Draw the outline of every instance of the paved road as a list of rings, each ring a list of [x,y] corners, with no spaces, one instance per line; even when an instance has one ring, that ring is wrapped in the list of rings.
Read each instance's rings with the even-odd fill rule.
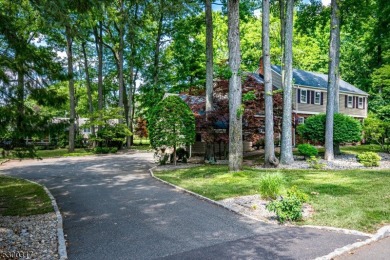
[[[265,224],[242,217],[216,206],[175,190],[151,178],[147,170],[151,164],[151,154],[135,154],[129,155],[55,159],[12,163],[0,168],[3,173],[30,179],[45,184],[56,198],[61,211],[64,216],[64,229],[68,242],[68,259],[150,259],[163,257],[170,259],[310,259],[327,254],[338,248],[365,238],[355,236],[306,228],[291,228]]]
[[[390,237],[388,237],[373,243],[369,244],[360,248],[353,250],[352,251],[340,256],[335,259],[339,260],[366,260],[370,259],[381,260],[386,260],[390,259]]]

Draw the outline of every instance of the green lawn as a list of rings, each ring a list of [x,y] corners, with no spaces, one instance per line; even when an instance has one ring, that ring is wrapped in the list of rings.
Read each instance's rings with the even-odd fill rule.
[[[54,211],[53,210],[50,199],[42,187],[22,179],[13,178],[4,176],[0,176],[0,215],[18,215],[23,216],[37,214],[42,214]]]
[[[41,158],[59,157],[74,156],[80,156],[91,155],[95,154],[91,151],[87,150],[83,148],[76,148],[74,152],[70,153],[69,153],[67,149],[63,149],[45,150],[37,150],[37,155]]]
[[[141,139],[135,136],[133,140],[134,145],[150,145],[150,140],[145,138],[146,139]]]
[[[309,203],[315,208],[315,214],[311,219],[297,224],[323,225],[360,230],[366,232],[373,232],[385,224],[390,224],[390,170],[359,170],[337,171],[332,172],[311,170],[277,170],[285,176],[285,188],[295,185],[310,195]],[[259,190],[258,183],[263,173],[270,172],[276,172],[276,170],[265,170],[249,169],[236,173],[227,173],[227,166],[204,166],[193,168],[162,172],[157,172],[156,176],[187,189],[215,200],[220,200],[230,197],[257,194]]]
[[[62,157],[71,156],[82,156],[95,154],[92,151],[84,149],[85,148],[79,148],[75,149],[75,151],[71,153],[69,153],[67,149],[63,148],[59,148],[61,149],[45,150],[36,150],[36,155],[40,158]],[[11,155],[6,158],[13,159],[19,159],[15,156]],[[2,149],[1,148],[0,151],[0,155],[2,151]]]
[[[375,144],[368,144],[370,145],[365,145],[347,146],[343,146],[340,148],[343,153],[356,154],[369,151],[372,152],[382,152],[380,146]]]
[[[136,150],[144,151],[148,151],[154,149],[148,144],[134,144],[132,147],[131,145],[131,149]]]

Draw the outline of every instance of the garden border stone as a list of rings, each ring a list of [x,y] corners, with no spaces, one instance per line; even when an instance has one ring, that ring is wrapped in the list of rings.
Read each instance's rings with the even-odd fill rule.
[[[62,260],[66,260],[68,259],[67,255],[66,242],[64,235],[63,226],[63,219],[58,207],[56,200],[54,197],[45,185],[29,180],[25,179],[30,182],[38,185],[42,187],[45,191],[49,197],[57,218],[57,229],[58,249],[59,259]]]

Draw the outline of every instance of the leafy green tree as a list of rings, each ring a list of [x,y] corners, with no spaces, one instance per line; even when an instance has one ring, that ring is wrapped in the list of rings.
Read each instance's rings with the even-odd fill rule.
[[[380,112],[380,116],[370,113],[368,117],[365,119],[363,128],[364,132],[364,137],[368,143],[376,143],[380,145],[382,150],[389,153],[390,151],[390,123],[388,119],[382,120],[383,116],[390,115],[390,107],[388,106],[383,108],[382,108]]]
[[[352,117],[344,114],[336,113],[338,114],[334,114],[334,129],[333,134],[334,144],[338,145],[342,143],[355,142],[359,142],[362,137],[362,127],[360,122]],[[320,114],[318,115],[311,116],[306,119],[304,124],[298,126],[298,133],[305,139],[323,144],[325,143],[325,134],[326,114]]]
[[[174,151],[174,160],[176,165],[176,148],[179,146],[193,144],[195,140],[195,118],[188,105],[177,96],[168,96],[158,103],[151,112],[151,116],[148,122],[148,129],[151,146],[156,149],[164,146],[173,147]]]

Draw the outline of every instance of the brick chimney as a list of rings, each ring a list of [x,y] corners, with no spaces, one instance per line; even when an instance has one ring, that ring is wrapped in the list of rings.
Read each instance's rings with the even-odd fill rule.
[[[263,56],[261,56],[259,60],[259,65],[258,74],[262,75],[263,77],[264,73],[264,69],[263,60]]]

